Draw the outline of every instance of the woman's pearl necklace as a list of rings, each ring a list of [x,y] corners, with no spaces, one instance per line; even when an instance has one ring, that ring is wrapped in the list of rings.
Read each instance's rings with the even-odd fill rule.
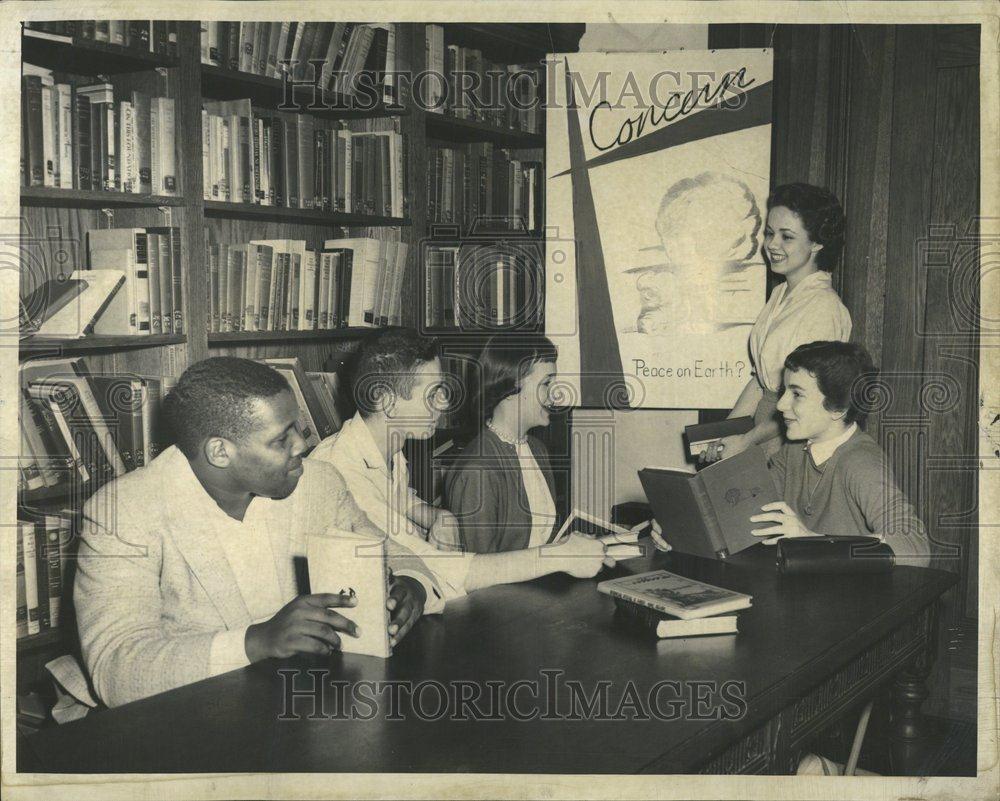
[[[501,441],[514,446],[523,445],[527,443],[527,436],[513,437],[506,432],[496,427],[492,419],[488,419],[486,423],[488,429],[494,433]]]

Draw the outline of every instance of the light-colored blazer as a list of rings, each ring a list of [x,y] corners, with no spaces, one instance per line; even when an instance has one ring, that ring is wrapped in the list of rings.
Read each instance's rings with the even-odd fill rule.
[[[253,622],[232,570],[212,530],[221,510],[202,488],[182,453],[174,447],[164,452],[148,466],[129,473],[98,491],[86,505],[74,589],[74,598],[83,656],[96,692],[108,706],[115,706],[209,677],[212,639],[221,631],[244,628]],[[286,499],[254,498],[256,519],[262,520],[274,554],[281,593],[286,602],[297,595],[293,557],[304,552],[306,535],[333,527],[380,534],[354,502],[338,472],[329,465],[307,462],[295,491]],[[390,555],[390,566],[426,571],[419,560],[397,547]]]

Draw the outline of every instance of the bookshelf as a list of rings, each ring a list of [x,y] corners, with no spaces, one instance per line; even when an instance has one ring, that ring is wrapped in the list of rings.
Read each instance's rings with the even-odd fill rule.
[[[191,363],[216,354],[259,359],[296,355],[307,371],[336,371],[348,361],[360,342],[378,328],[354,326],[321,330],[209,331],[211,285],[205,260],[206,242],[235,243],[271,239],[304,240],[314,249],[330,238],[364,237],[381,229],[395,229],[410,249],[402,280],[401,324],[445,336],[446,346],[473,355],[492,332],[445,328],[427,331],[416,299],[422,297],[421,245],[433,232],[427,215],[428,155],[430,145],[488,143],[498,148],[541,152],[545,135],[426,111],[403,93],[398,105],[379,101],[364,107],[350,107],[347,97],[326,92],[324,108],[309,108],[311,87],[295,87],[293,98],[304,107],[299,111],[320,120],[391,120],[407,142],[405,187],[410,212],[403,217],[205,200],[201,127],[203,101],[250,100],[254,107],[283,112],[286,89],[281,80],[202,63],[200,22],[178,22],[175,54],[149,53],[116,45],[25,30],[21,38],[22,61],[52,70],[59,78],[76,85],[106,79],[117,87],[171,97],[175,107],[177,191],[172,195],[22,185],[22,241],[33,243],[25,279],[36,282],[65,273],[68,266],[86,264],[86,232],[103,228],[173,226],[178,229],[184,280],[182,300],[184,327],[182,333],[100,336],[64,339],[29,336],[21,340],[19,350],[22,365],[53,357],[83,357],[93,375],[177,376]],[[445,25],[446,42],[479,49],[490,58],[501,63],[536,63],[550,50],[576,50],[583,25]],[[45,685],[44,661],[77,648],[71,624],[24,637],[18,641],[18,692]],[[35,489],[19,496],[19,510],[54,513],[67,508],[77,512],[88,494],[86,485]],[[424,23],[400,23],[395,28],[397,50],[415,74],[427,69]],[[542,231],[525,234],[487,227],[475,234],[530,241],[543,248]]]

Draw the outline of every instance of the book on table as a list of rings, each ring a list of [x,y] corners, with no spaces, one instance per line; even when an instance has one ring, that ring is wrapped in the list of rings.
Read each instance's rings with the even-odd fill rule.
[[[353,593],[357,599],[357,606],[340,608],[334,610],[356,623],[359,631],[358,638],[340,632],[341,650],[345,653],[361,654],[387,658],[392,652],[388,632],[390,613],[386,606],[389,578],[386,555],[386,540],[379,537],[331,528],[322,534],[314,534],[307,538],[306,556],[308,565],[309,593]]]
[[[659,639],[692,637],[734,633],[738,633],[738,616],[734,614],[726,614],[685,620],[621,598],[615,598],[616,609],[622,620],[644,630],[652,631]]]
[[[597,590],[616,599],[622,599],[683,620],[702,618],[733,612],[750,607],[752,603],[751,596],[688,578],[661,569],[607,580],[599,583]]]
[[[725,559],[756,544],[761,540],[751,532],[758,526],[749,519],[760,512],[762,506],[781,499],[770,473],[763,450],[755,446],[732,457],[715,463],[697,473],[654,467],[642,468],[638,473],[643,488],[663,532],[663,537],[675,551],[713,559]]]

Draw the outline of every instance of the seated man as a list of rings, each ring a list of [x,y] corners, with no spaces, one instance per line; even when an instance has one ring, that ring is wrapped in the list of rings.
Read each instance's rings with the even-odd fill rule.
[[[876,536],[891,547],[898,563],[926,567],[930,560],[930,547],[925,528],[892,478],[879,445],[859,428],[867,414],[862,402],[868,395],[865,385],[877,374],[870,356],[860,344],[818,340],[795,348],[784,361],[783,391],[776,408],[785,420],[787,442],[772,458],[770,466],[783,501],[762,506],[763,513],[750,518],[754,522],[778,524],[754,530],[754,535],[797,537],[815,535]]]
[[[604,563],[613,564],[601,543],[575,534],[561,543],[502,553],[476,554],[458,552],[459,534],[457,521],[451,513],[423,502],[409,486],[408,466],[402,452],[405,438],[430,438],[447,400],[442,389],[443,375],[436,342],[407,329],[393,329],[367,339],[361,346],[354,372],[353,385],[358,411],[335,436],[320,442],[306,461],[328,461],[341,473],[360,508],[391,537],[419,556],[435,575],[440,593],[426,598],[425,613],[441,611],[446,600],[486,586],[523,581],[560,571],[584,578],[596,575]]]
[[[299,411],[287,381],[270,367],[245,359],[211,358],[188,367],[165,402],[165,412],[178,441],[149,464],[98,490],[85,507],[74,595],[83,656],[99,698],[112,707],[271,657],[286,657],[298,653],[326,654],[339,647],[339,633],[352,634],[355,625],[332,609],[354,605],[354,599],[336,594],[297,595],[292,556],[305,551],[305,536],[332,528],[382,535],[355,504],[340,475],[326,463],[302,461],[305,443],[297,426]],[[396,572],[387,605],[393,612],[388,631],[393,641],[403,637],[421,613],[423,598],[435,582],[420,560],[393,545],[389,559]]]

